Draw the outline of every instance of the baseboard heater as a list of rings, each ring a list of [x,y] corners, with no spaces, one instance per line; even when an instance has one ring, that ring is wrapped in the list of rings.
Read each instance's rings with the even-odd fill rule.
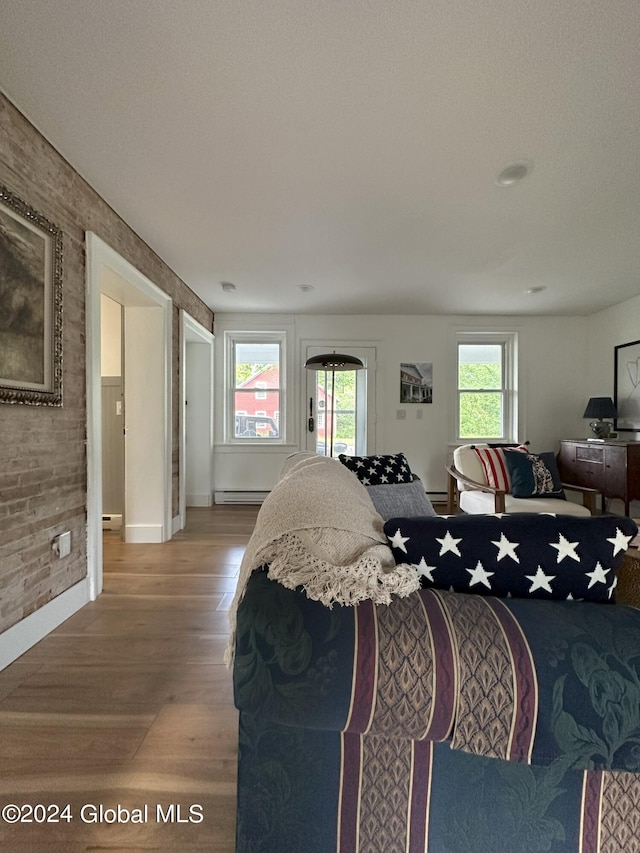
[[[234,504],[243,504],[247,505],[256,504],[261,504],[269,493],[265,491],[215,491],[214,496],[215,504],[221,504],[225,505]]]
[[[252,504],[261,504],[269,493],[266,491],[216,491],[214,494],[214,500],[216,505],[220,504],[224,505],[239,504],[251,505]],[[428,492],[427,495],[430,500],[435,503],[442,503],[447,501],[447,492]]]

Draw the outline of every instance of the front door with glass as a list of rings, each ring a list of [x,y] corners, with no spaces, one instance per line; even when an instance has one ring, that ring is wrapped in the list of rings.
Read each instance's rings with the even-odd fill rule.
[[[367,445],[373,442],[373,426],[375,407],[373,400],[375,361],[375,349],[340,345],[340,351],[360,358],[365,366],[364,370],[325,371],[307,370],[306,418],[307,448],[323,455],[336,457],[342,453],[350,455],[363,455],[367,453]],[[337,349],[334,344],[307,346],[306,358]]]

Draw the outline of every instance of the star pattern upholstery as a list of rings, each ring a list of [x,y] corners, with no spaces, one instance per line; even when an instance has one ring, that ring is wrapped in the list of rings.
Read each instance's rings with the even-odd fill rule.
[[[339,455],[339,461],[355,474],[362,483],[367,486],[388,484],[407,483],[412,482],[412,473],[406,458],[402,452],[397,454],[391,454],[364,456],[348,456],[344,454]]]
[[[614,592],[617,582],[616,574],[631,540],[639,529],[629,517],[605,516],[587,518],[549,514],[519,513],[498,515],[477,515],[388,519],[384,528],[396,562],[414,565],[420,577],[421,586],[504,597],[582,600],[605,603],[614,601]]]

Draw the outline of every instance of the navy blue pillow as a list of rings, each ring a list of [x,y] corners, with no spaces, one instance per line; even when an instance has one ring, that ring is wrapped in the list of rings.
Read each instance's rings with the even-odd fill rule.
[[[510,493],[515,498],[550,497],[566,499],[561,483],[554,452],[546,452],[538,454],[517,452],[505,450],[504,454],[509,474],[511,485]]]
[[[420,576],[421,586],[504,597],[559,599],[573,599],[613,603],[616,575],[630,541],[637,533],[638,527],[631,518],[616,516],[580,517],[539,513],[517,513],[500,515],[469,515],[425,518],[396,518],[386,521],[384,528],[396,562],[414,565]]]
[[[355,474],[362,483],[368,486],[395,483],[407,483],[412,481],[412,473],[404,454],[400,453],[391,455],[350,456],[339,454],[339,461]]]

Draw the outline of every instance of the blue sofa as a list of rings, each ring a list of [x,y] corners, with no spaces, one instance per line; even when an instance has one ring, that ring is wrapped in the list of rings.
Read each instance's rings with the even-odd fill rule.
[[[640,850],[640,610],[627,605],[544,598],[519,598],[455,591],[430,584],[384,606],[365,599],[354,606],[327,606],[270,579],[267,564],[251,574],[238,606],[233,674],[236,706],[240,709],[237,834],[237,853],[534,853],[586,853]],[[545,563],[543,532],[534,559],[550,577],[563,569],[556,550],[553,564]],[[625,532],[627,541],[636,529],[631,520],[612,519],[609,541]],[[547,517],[555,536],[563,518]],[[424,525],[442,525],[442,518],[424,519]],[[524,534],[528,516],[516,520]]]

